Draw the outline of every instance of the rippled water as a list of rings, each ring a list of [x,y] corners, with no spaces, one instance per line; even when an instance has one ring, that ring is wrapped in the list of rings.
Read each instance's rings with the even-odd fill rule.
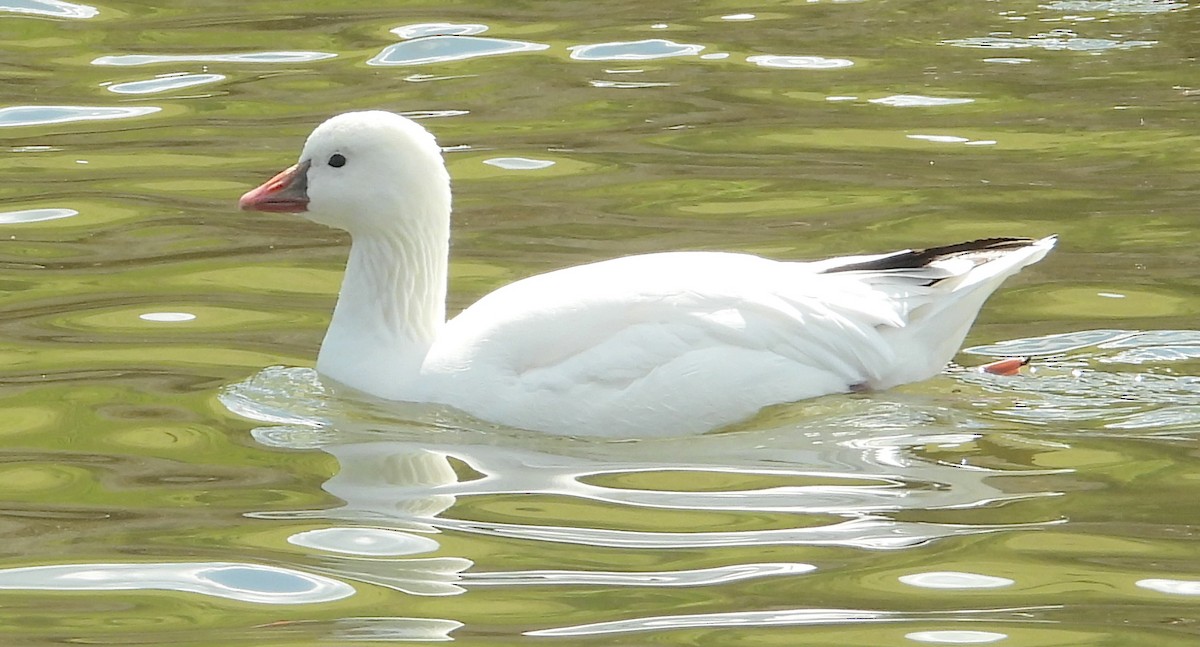
[[[0,222],[4,331],[0,344],[0,635],[4,644],[301,644],[451,640],[470,643],[793,645],[1194,645],[1200,596],[1196,433],[1200,420],[1200,294],[1197,290],[1196,12],[1190,3],[1147,0],[958,3],[878,2],[652,5],[631,2],[372,6],[349,3],[80,4],[51,0],[0,1],[5,82],[0,103]],[[774,408],[735,428],[697,437],[634,441],[534,434],[492,426],[440,408],[358,401],[333,392],[310,370],[337,288],[347,243],[342,235],[286,216],[235,213],[236,196],[292,162],[304,135],[327,115],[354,108],[388,108],[422,119],[446,148],[456,191],[451,310],[519,276],[620,254],[669,249],[730,249],[798,259],[949,242],[979,236],[1061,234],[1061,247],[991,299],[958,362],[936,379],[881,394],[835,396]],[[969,367],[1013,354],[1033,357],[1022,375],[1001,378]]]

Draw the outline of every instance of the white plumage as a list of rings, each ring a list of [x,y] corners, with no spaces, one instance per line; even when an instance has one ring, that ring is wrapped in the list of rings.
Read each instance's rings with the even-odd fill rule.
[[[924,250],[796,263],[731,253],[679,252],[624,257],[529,277],[498,289],[447,322],[444,315],[450,215],[449,179],[436,142],[421,126],[395,114],[372,111],[339,115],[319,126],[308,139],[298,164],[242,197],[241,208],[301,213],[312,220],[349,231],[353,241],[346,276],[316,367],[322,375],[384,399],[444,403],[486,420],[523,428],[581,435],[642,436],[700,432],[748,418],[764,406],[849,390],[886,388],[935,376],[956,352],[985,299],[1009,276],[1045,256],[1056,239],[991,239]]]

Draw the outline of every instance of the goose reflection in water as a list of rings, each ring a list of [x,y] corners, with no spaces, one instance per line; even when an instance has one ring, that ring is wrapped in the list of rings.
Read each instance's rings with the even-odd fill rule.
[[[311,370],[274,369],[224,394],[224,403],[239,414],[276,424],[255,429],[254,437],[269,447],[323,450],[337,459],[340,468],[322,487],[344,503],[331,508],[259,515],[263,517],[323,521],[329,525],[293,535],[290,541],[311,550],[323,563],[318,572],[327,577],[372,584],[420,596],[459,594],[494,587],[547,586],[660,588],[710,586],[751,579],[807,577],[829,567],[824,549],[897,550],[918,547],[945,538],[1034,528],[1061,523],[1062,519],[1006,513],[1004,523],[938,523],[938,510],[986,508],[1059,494],[1043,487],[1064,471],[1020,466],[981,466],[937,457],[967,451],[983,435],[962,430],[938,408],[907,401],[839,400],[803,424],[683,438],[622,442],[549,436],[483,425],[434,407],[380,408],[330,397]],[[450,554],[450,547],[499,541],[537,542],[545,546],[546,561],[537,568],[505,569],[479,566],[477,554]],[[739,558],[720,566],[667,569],[629,568],[651,554],[726,550],[757,546],[775,559],[758,561]],[[614,559],[610,568],[564,568],[554,562],[555,546],[598,551],[595,560]],[[559,626],[536,630],[548,636],[592,631],[585,627]],[[289,384],[290,397],[276,399],[268,395],[281,381]],[[937,619],[918,613],[911,620]],[[778,560],[782,554],[803,559]]]

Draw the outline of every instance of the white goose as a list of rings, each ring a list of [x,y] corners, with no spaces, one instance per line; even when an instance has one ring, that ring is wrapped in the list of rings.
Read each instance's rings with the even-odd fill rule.
[[[352,238],[348,265],[332,320],[319,353],[316,370],[325,377],[385,399],[446,404],[485,420],[527,429],[582,435],[633,436],[696,433],[742,420],[769,405],[840,392],[889,387],[937,375],[956,352],[983,303],[1005,278],[1044,257],[1056,239],[995,238],[921,250],[803,262],[780,262],[738,253],[680,252],[632,256],[568,268],[520,280],[494,291],[449,321],[445,319],[451,202],[450,180],[435,138],[417,123],[386,111],[344,113],[323,123],[311,133],[296,164],[240,198],[241,209],[299,213],[313,221],[348,231]]]

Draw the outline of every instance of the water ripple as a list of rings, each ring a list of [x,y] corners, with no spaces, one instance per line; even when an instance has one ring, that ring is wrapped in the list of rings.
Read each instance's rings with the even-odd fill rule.
[[[160,55],[150,54],[108,55],[97,57],[90,62],[94,65],[111,66],[137,66],[154,64],[186,62],[217,63],[295,63],[318,61],[338,57],[335,53],[304,51],[268,51],[227,54]]]
[[[1160,578],[1148,578],[1139,580],[1135,583],[1138,587],[1162,593],[1173,595],[1196,596],[1200,596],[1200,581],[1194,580],[1184,580]]]
[[[147,590],[163,590],[187,592],[259,604],[304,604],[333,601],[354,595],[354,588],[340,581],[291,569],[245,563],[202,562],[198,563],[145,563],[131,564],[111,563],[71,564],[0,569],[0,590],[92,591]]]
[[[162,108],[149,106],[97,107],[71,106],[13,106],[0,109],[0,127],[29,126],[65,123],[79,121],[107,120],[137,117],[159,112]]]
[[[96,7],[66,2],[62,0],[3,0],[0,4],[0,12],[7,12],[20,14],[75,19],[85,19],[94,17],[100,13]]]
[[[526,634],[532,636],[591,636],[607,634],[699,628],[789,626],[844,624],[858,624],[878,622],[918,622],[961,621],[966,619],[1028,621],[1028,613],[1048,607],[1027,607],[1022,608],[987,609],[951,612],[901,612],[853,609],[791,609],[767,611],[754,611],[647,617],[531,631]]]
[[[366,62],[370,66],[394,66],[417,65],[455,61],[480,57],[546,50],[550,45],[538,43],[472,36],[429,36],[387,46],[378,54]]]
[[[956,98],[936,97],[920,95],[892,95],[884,98],[869,99],[870,103],[895,107],[929,107],[968,104],[975,101],[970,98]]]
[[[1196,359],[1200,357],[1200,331],[1184,330],[1158,330],[1134,333],[1099,344],[1099,349],[1126,349],[1110,357],[1101,357],[1097,359],[1104,363],[1145,364]]]
[[[482,163],[508,170],[537,170],[547,168],[556,164],[551,160],[542,160],[519,157],[503,157],[484,160]]]
[[[488,31],[488,26],[481,24],[428,23],[422,23],[398,27],[389,31],[402,39],[412,39],[431,36],[464,36],[477,35]]]
[[[943,571],[927,572],[902,576],[898,578],[900,582],[911,586],[923,588],[960,590],[969,589],[986,589],[1007,587],[1015,583],[1013,579],[972,573]]]
[[[663,39],[647,39],[638,41],[622,42],[610,42],[594,44],[577,45],[569,47],[571,59],[591,61],[618,60],[646,60],[699,54],[706,46],[695,44],[683,44]]]
[[[909,134],[905,136],[910,139],[940,143],[946,143],[961,144],[971,146],[979,146],[994,145],[998,142],[995,140],[974,140],[964,137],[949,135],[917,134]]]
[[[899,550],[925,545],[936,539],[1042,527],[1047,523],[972,526],[894,521],[885,517],[866,516],[826,526],[754,531],[676,532],[646,532],[543,525],[505,524],[439,519],[438,525],[445,528],[497,537],[611,548],[663,550],[748,546],[837,546],[876,550]]]
[[[217,82],[224,80],[226,76],[219,74],[199,74],[176,73],[172,74],[161,75],[153,79],[120,83],[106,86],[109,91],[120,94],[147,94],[164,92]]]
[[[747,62],[751,62],[761,67],[789,69],[806,69],[810,70],[829,69],[835,69],[849,67],[854,65],[853,61],[845,59],[820,57],[821,56],[788,56],[766,55],[755,55],[747,58]]]
[[[338,527],[312,530],[294,534],[288,538],[288,542],[294,545],[330,552],[376,557],[409,555],[436,551],[439,546],[438,542],[427,537],[390,529]]]
[[[1095,370],[1094,365],[1116,366],[1122,364],[1137,366],[1193,360],[1200,356],[1200,331],[1186,330],[1133,331],[1104,329],[1050,335],[970,348],[964,352],[1000,356],[1046,356],[1034,362],[1031,374],[1012,379],[969,371],[960,374],[963,381],[1012,398],[1007,405],[996,405],[995,413],[1009,418],[1042,425],[1058,422],[1103,422],[1102,429],[1128,430],[1157,435],[1192,431],[1200,420],[1200,377],[1142,370],[1138,372]]]
[[[461,572],[473,566],[474,562],[466,558],[448,557],[413,559],[398,559],[351,557],[328,557],[322,561],[322,566],[313,569],[338,578],[358,581],[416,596],[457,596],[466,590],[457,583],[462,579]]]
[[[1050,51],[1071,51],[1096,53],[1112,50],[1125,50],[1156,45],[1158,41],[1127,40],[1123,41],[1101,38],[1083,38],[1072,35],[1064,30],[1057,30],[1047,33],[1025,38],[1008,36],[991,36],[944,40],[942,44],[959,47],[993,49],[1013,49],[1038,48]]]
[[[1058,0],[1041,6],[1046,10],[1080,13],[1094,13],[1101,12],[1113,14],[1138,14],[1161,13],[1188,8],[1188,3],[1169,0]]]
[[[464,583],[471,586],[490,585],[580,585],[654,587],[684,587],[714,585],[763,577],[804,574],[816,570],[816,566],[802,563],[746,563],[729,566],[703,569],[654,572],[553,571],[518,571],[465,575]]]
[[[0,212],[0,224],[21,224],[54,220],[76,216],[80,213],[74,209],[64,208],[37,208],[5,212]]]
[[[665,82],[644,82],[622,81],[600,80],[593,80],[588,83],[596,88],[633,89],[667,87],[673,86],[676,84]]]
[[[1026,338],[1002,341],[994,344],[976,346],[963,349],[963,353],[1002,357],[1015,356],[1032,356],[1060,354],[1102,344],[1113,342],[1134,335],[1134,331],[1115,329],[1099,329],[1046,335],[1032,338]]]
[[[333,641],[360,642],[442,642],[451,641],[450,633],[464,626],[461,622],[446,619],[432,618],[388,617],[355,617],[351,618],[339,618],[334,621],[330,637]]]
[[[906,634],[905,638],[918,642],[961,645],[966,644],[986,644],[1006,639],[1008,635],[1002,633],[972,630],[933,630],[927,631],[913,632]]]

